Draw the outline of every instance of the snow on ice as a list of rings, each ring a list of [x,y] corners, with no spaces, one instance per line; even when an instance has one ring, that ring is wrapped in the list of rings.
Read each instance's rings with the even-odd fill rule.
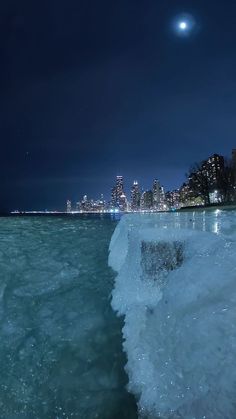
[[[112,308],[125,317],[123,332],[124,341],[123,346],[128,358],[126,369],[129,377],[128,389],[135,395],[138,403],[140,417],[170,419],[232,419],[236,417],[235,393],[236,389],[236,372],[235,368],[236,346],[236,213],[232,211],[216,211],[209,212],[193,212],[142,215],[136,214],[124,216],[116,228],[110,244],[109,264],[118,273],[112,298]]]

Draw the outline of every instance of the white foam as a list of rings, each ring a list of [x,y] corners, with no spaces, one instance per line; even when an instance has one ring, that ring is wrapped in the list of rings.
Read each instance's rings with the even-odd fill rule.
[[[128,357],[127,370],[129,377],[129,390],[136,395],[141,416],[153,418],[216,419],[232,419],[236,417],[235,397],[236,383],[236,372],[234,366],[236,355],[236,268],[235,260],[236,248],[236,213],[215,211],[211,213],[191,213],[139,215],[135,214],[123,217],[114,234],[110,246],[109,264],[118,272],[112,300],[112,305],[119,315],[125,315],[125,325],[123,329],[124,347]]]

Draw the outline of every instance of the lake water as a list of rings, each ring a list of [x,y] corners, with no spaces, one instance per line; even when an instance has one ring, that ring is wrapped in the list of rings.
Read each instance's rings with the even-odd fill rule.
[[[99,418],[104,419],[137,418],[136,405],[133,396],[125,390],[128,378],[124,370],[126,356],[122,350],[122,334],[123,318],[117,318],[110,305],[111,294],[114,284],[114,274],[107,264],[109,242],[117,222],[109,217],[12,217],[0,219],[0,314],[1,318],[0,341],[0,417],[6,419],[24,418],[35,419],[78,418],[82,419]]]
[[[0,218],[0,419],[70,419],[134,419],[138,417],[152,419],[235,419],[236,372],[234,367],[236,354],[236,211],[208,211],[154,214],[132,214],[122,217],[120,222],[108,215],[99,216],[13,217]]]

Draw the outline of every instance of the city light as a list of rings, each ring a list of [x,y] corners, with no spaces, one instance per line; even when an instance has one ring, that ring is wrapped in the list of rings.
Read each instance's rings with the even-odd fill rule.
[[[111,198],[107,201],[102,193],[97,199],[90,198],[88,194],[84,194],[81,200],[74,203],[68,198],[66,202],[66,206],[64,211],[47,211],[49,210],[37,211],[33,210],[27,211],[23,211],[15,210],[10,213],[14,215],[20,214],[27,214],[32,215],[39,214],[81,214],[86,213],[90,214],[95,213],[103,214],[108,213],[112,214],[127,213],[144,213],[148,212],[153,213],[158,212],[175,211],[187,207],[202,207],[210,205],[220,205],[226,202],[231,203],[235,202],[236,189],[234,181],[234,173],[236,173],[236,150],[232,151],[232,166],[228,167],[223,156],[215,154],[211,156],[192,169],[185,183],[178,189],[166,192],[158,179],[154,179],[150,189],[144,190],[137,180],[134,180],[129,194],[126,193],[123,175],[116,176],[113,187],[111,191]],[[224,185],[224,189],[222,189],[221,175],[223,177],[225,169],[228,177],[228,185]],[[203,194],[202,184],[205,188],[206,183],[209,187]],[[220,210],[216,209],[216,216]],[[180,24],[186,23],[183,20]],[[231,172],[232,177],[228,176]]]
[[[186,182],[178,189],[166,192],[158,179],[154,179],[151,189],[143,190],[138,181],[134,180],[130,190],[130,201],[125,190],[125,186],[123,176],[118,175],[115,180],[114,185],[111,191],[111,197],[110,201],[105,201],[103,195],[98,199],[90,199],[86,193],[81,201],[76,203],[76,208],[74,208],[70,200],[67,201],[66,213],[123,213],[130,212],[137,213],[175,211],[185,207],[201,207],[209,205],[218,205],[224,202],[223,192],[220,189],[220,179],[225,167],[225,162],[223,156],[214,154],[200,164],[196,166],[195,171],[191,172]],[[235,187],[233,183],[228,185],[231,191],[231,195],[227,194],[233,202],[235,194]],[[187,25],[187,21],[180,21],[179,24],[184,31]],[[208,190],[203,193],[201,183],[208,186]],[[236,162],[236,151],[232,151]]]

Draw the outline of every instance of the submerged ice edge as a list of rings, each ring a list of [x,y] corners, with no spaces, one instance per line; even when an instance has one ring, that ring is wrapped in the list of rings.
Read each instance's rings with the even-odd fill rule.
[[[235,252],[236,248],[236,212],[223,213],[215,212],[211,214],[192,213],[138,216],[134,215],[125,216],[118,225],[113,235],[110,245],[109,265],[118,272],[112,296],[112,307],[118,314],[126,316],[123,331],[124,342],[123,346],[128,358],[126,369],[129,377],[128,389],[135,395],[139,406],[140,416],[154,418],[184,418],[233,419],[236,415],[234,396],[236,388],[236,374],[233,367],[236,354],[236,282]]]

